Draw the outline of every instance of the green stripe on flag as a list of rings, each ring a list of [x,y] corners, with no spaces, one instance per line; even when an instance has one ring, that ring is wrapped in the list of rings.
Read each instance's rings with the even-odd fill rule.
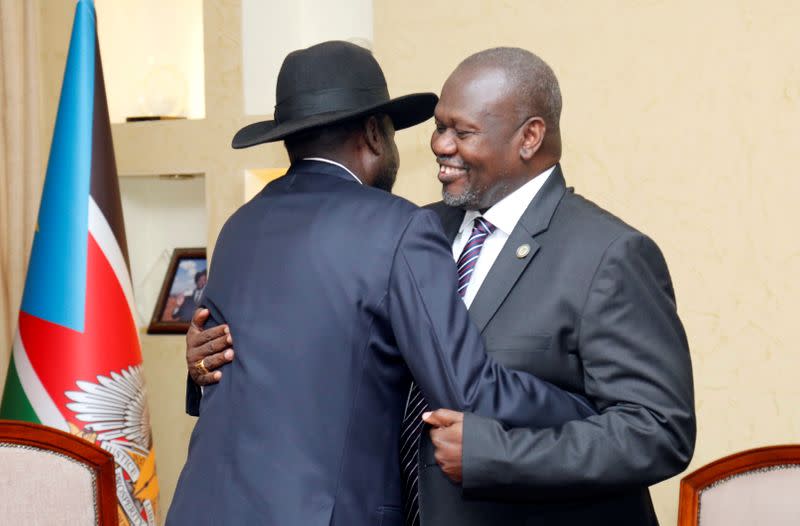
[[[35,412],[24,391],[17,372],[15,363],[12,355],[8,370],[7,378],[2,398],[0,404],[0,419],[19,420],[37,423],[41,423]]]

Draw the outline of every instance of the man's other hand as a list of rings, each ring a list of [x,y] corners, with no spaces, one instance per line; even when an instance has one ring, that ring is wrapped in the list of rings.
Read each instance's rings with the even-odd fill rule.
[[[424,413],[422,417],[424,421],[433,427],[430,431],[431,440],[435,448],[435,459],[442,470],[453,482],[460,483],[462,479],[463,413],[445,409],[439,409],[435,411]]]
[[[222,376],[222,372],[216,369],[233,360],[234,352],[232,348],[232,339],[227,325],[221,325],[205,330],[201,329],[209,316],[209,311],[205,309],[197,309],[194,313],[186,338],[187,349],[186,356],[188,372],[193,381],[200,386],[210,385],[219,382]]]

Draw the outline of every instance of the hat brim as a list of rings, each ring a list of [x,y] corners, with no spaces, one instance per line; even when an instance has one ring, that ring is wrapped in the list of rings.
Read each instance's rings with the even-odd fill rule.
[[[278,124],[273,120],[254,123],[244,127],[237,132],[232,141],[232,148],[239,149],[281,140],[300,132],[373,113],[385,113],[392,119],[395,130],[401,130],[423,122],[433,116],[434,109],[438,101],[437,95],[433,93],[418,93],[400,97],[378,104],[349,111],[341,111],[318,114],[307,118]]]

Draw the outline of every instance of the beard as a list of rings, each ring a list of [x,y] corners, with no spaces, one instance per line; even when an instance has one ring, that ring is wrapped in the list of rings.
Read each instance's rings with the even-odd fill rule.
[[[393,186],[396,181],[397,173],[399,169],[399,153],[392,137],[390,137],[390,132],[385,122],[381,129],[382,135],[388,152],[382,167],[376,176],[372,186],[381,190],[391,193]]]
[[[477,191],[470,187],[459,194],[452,194],[448,192],[443,187],[442,192],[442,200],[447,206],[468,209],[474,209],[477,205],[480,196]]]
[[[376,176],[373,185],[376,188],[391,193],[393,186],[396,181],[397,173],[399,167],[397,162],[395,160],[389,159],[381,171]]]
[[[502,182],[490,187],[483,187],[477,188],[471,184],[466,187],[461,193],[457,194],[449,193],[443,186],[442,193],[442,200],[448,206],[460,208],[467,210],[478,210],[485,211],[504,197],[509,193],[510,184],[506,182]]]

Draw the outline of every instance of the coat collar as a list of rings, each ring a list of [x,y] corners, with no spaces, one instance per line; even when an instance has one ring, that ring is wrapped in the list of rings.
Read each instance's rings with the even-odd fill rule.
[[[293,175],[299,173],[312,173],[328,175],[332,175],[357,184],[361,184],[357,176],[347,169],[335,163],[322,160],[308,159],[303,159],[292,164],[286,175]]]

